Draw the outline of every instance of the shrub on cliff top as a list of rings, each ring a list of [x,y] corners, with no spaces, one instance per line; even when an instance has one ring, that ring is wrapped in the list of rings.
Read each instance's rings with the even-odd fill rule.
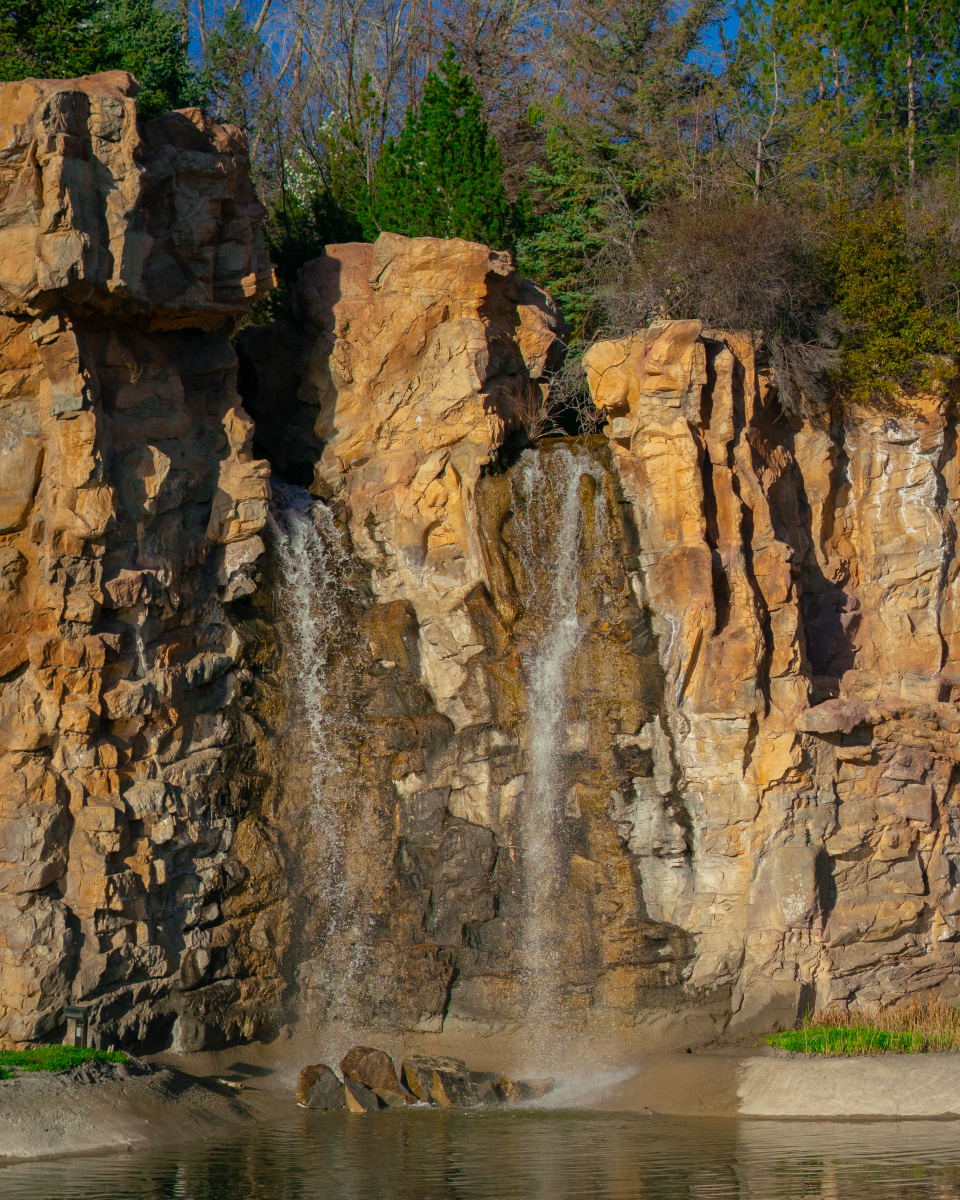
[[[373,182],[361,199],[359,214],[367,240],[373,241],[382,230],[410,236],[460,237],[502,248],[513,248],[522,219],[521,206],[509,203],[503,185],[503,163],[496,141],[491,137],[483,114],[481,97],[449,48],[439,63],[439,74],[431,72],[427,77],[420,107],[407,110],[405,125],[398,138],[388,138],[377,163]]]
[[[933,275],[927,268],[941,267],[949,274],[949,259],[943,220],[911,200],[886,199],[858,211],[841,205],[828,217],[829,235],[822,257],[832,284],[835,305],[842,319],[843,360],[836,378],[843,392],[860,402],[875,402],[900,391],[919,391],[957,372],[952,360],[960,351],[960,324],[942,299],[957,300],[956,284],[950,297],[936,297],[923,283]],[[908,212],[913,219],[908,229]]]

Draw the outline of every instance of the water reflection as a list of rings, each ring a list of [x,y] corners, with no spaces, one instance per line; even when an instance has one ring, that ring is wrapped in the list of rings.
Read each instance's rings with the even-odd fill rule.
[[[6,1200],[294,1200],[700,1200],[770,1200],[799,1197],[826,1200],[960,1200],[960,1125],[954,1122],[868,1123],[840,1122],[809,1123],[702,1121],[623,1115],[560,1112],[482,1113],[394,1112],[367,1117],[294,1111],[285,1122],[262,1127],[230,1140],[147,1151],[0,1167],[0,1195]]]

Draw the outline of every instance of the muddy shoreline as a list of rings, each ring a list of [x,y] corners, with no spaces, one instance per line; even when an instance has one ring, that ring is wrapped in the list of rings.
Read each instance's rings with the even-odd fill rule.
[[[395,1057],[416,1053],[442,1053],[463,1057],[474,1070],[529,1068],[529,1039],[525,1034],[463,1032],[392,1037],[346,1027],[331,1027],[321,1038],[286,1030],[275,1042],[186,1055],[168,1051],[127,1065],[89,1065],[59,1074],[35,1073],[0,1082],[0,1165],[33,1158],[122,1150],[224,1137],[296,1110],[295,1083],[300,1068],[310,1062],[337,1063],[351,1044],[377,1045]],[[656,1031],[587,1034],[537,1059],[540,1070],[557,1076],[557,1091],[524,1107],[622,1112],[682,1117],[889,1120],[960,1117],[960,1058],[955,1054],[888,1055],[875,1058],[821,1059],[774,1050],[753,1036],[686,1045],[683,1038],[699,1031],[671,1028]]]

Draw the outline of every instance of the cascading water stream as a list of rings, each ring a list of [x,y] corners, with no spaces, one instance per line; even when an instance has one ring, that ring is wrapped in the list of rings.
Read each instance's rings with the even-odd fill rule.
[[[562,944],[556,910],[563,879],[558,826],[567,788],[565,756],[568,740],[570,671],[585,633],[577,616],[583,527],[581,481],[584,474],[601,479],[595,463],[563,446],[547,452],[526,451],[514,487],[514,504],[521,533],[519,555],[531,592],[525,605],[530,624],[523,656],[527,682],[528,716],[527,780],[521,814],[521,835],[524,878],[523,952],[529,984],[528,1017],[547,1021],[558,1016],[560,963]]]
[[[355,730],[355,718],[333,672],[333,652],[346,642],[344,610],[350,567],[332,511],[304,489],[274,480],[270,531],[278,572],[279,606],[295,732],[291,747],[295,770],[307,767],[311,802],[304,806],[311,859],[315,865],[308,887],[327,913],[320,936],[323,953],[314,963],[311,984],[327,996],[326,1005],[342,1014],[352,1006],[347,992],[361,974],[366,954],[366,924],[352,892],[347,833],[350,827],[363,843],[363,820],[350,812],[352,802],[346,749]]]

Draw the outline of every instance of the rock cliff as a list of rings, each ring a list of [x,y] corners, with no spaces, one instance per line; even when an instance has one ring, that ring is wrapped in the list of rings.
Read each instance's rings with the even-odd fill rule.
[[[339,689],[360,698],[350,738],[354,811],[378,814],[351,866],[369,930],[347,1007],[369,1019],[402,1024],[520,1021],[540,1010],[560,1022],[601,1015],[627,1022],[646,1007],[712,1000],[743,1030],[793,1021],[805,1005],[891,1003],[922,990],[956,993],[954,765],[960,729],[953,677],[956,471],[955,398],[944,391],[889,412],[849,411],[832,425],[792,422],[781,411],[763,348],[752,337],[674,321],[592,349],[585,360],[592,396],[608,418],[603,439],[550,440],[521,452],[523,399],[542,378],[559,320],[547,297],[517,277],[509,260],[478,246],[382,236],[375,246],[332,247],[301,273],[298,323],[244,333],[241,353],[264,452],[321,498],[340,522],[339,543],[367,581],[344,605],[357,628],[351,680]],[[430,988],[409,966],[418,954],[430,959]],[[313,944],[324,947],[332,924],[319,922]]]
[[[594,399],[610,418],[606,428],[642,543],[640,578],[665,673],[664,707],[679,770],[677,792],[691,825],[691,842],[668,863],[638,845],[645,895],[652,915],[676,921],[697,937],[698,953],[691,988],[733,987],[733,1027],[794,1020],[799,1004],[891,1004],[923,989],[957,995],[958,718],[955,659],[957,461],[955,395],[943,392],[881,412],[852,408],[832,427],[788,421],[777,405],[775,384],[760,346],[747,337],[705,330],[699,322],[675,322],[592,348],[585,361]],[[640,816],[654,825],[670,818],[643,807]]]
[[[419,1030],[632,1021],[698,1004],[740,1030],[792,1021],[806,1004],[888,1004],[925,990],[958,997],[960,695],[956,527],[959,493],[956,396],[950,390],[817,424],[786,417],[761,343],[749,336],[673,321],[592,348],[584,361],[592,396],[607,418],[603,436],[529,440],[524,430],[562,353],[563,321],[548,293],[519,276],[510,257],[472,243],[382,235],[374,245],[333,246],[302,270],[290,320],[244,329],[232,349],[239,325],[270,282],[241,134],[190,109],[138,125],[131,77],[118,73],[71,81],[26,81],[0,87],[0,975],[0,1038],[57,1037],[67,1003],[90,1005],[99,1041],[199,1047],[263,1035],[291,1015]]]
[[[236,613],[238,601],[253,591],[267,512],[269,468],[251,454],[252,423],[237,397],[231,336],[254,298],[272,284],[259,229],[263,210],[253,197],[241,132],[187,109],[138,126],[132,77],[115,72],[71,81],[28,81],[0,86],[0,691],[0,1035],[20,1041],[62,1029],[64,1004],[89,1004],[101,1042],[135,1042],[174,1031],[188,1047],[221,1036],[253,1035],[268,1022],[280,995],[270,892],[278,871],[268,835],[256,815],[264,792],[257,781],[242,662],[250,631]]]
[[[247,396],[264,453],[322,497],[328,564],[353,589],[337,597],[324,641],[333,687],[303,689],[283,789],[297,859],[321,868],[300,876],[308,911],[299,1007],[410,1028],[521,1021],[542,1010],[555,1019],[580,1019],[598,1001],[630,1020],[642,1004],[674,1002],[693,945],[680,928],[648,920],[622,826],[630,769],[669,772],[657,719],[658,667],[648,627],[623,572],[622,555],[634,549],[605,446],[553,444],[537,452],[505,452],[557,352],[563,323],[548,294],[518,276],[510,258],[473,243],[383,236],[373,245],[334,246],[300,273],[299,330],[288,324],[245,330],[239,342]],[[286,628],[291,678],[311,675],[296,628]],[[324,758],[319,772],[304,776],[303,742]],[[327,863],[346,889],[331,896]]]

